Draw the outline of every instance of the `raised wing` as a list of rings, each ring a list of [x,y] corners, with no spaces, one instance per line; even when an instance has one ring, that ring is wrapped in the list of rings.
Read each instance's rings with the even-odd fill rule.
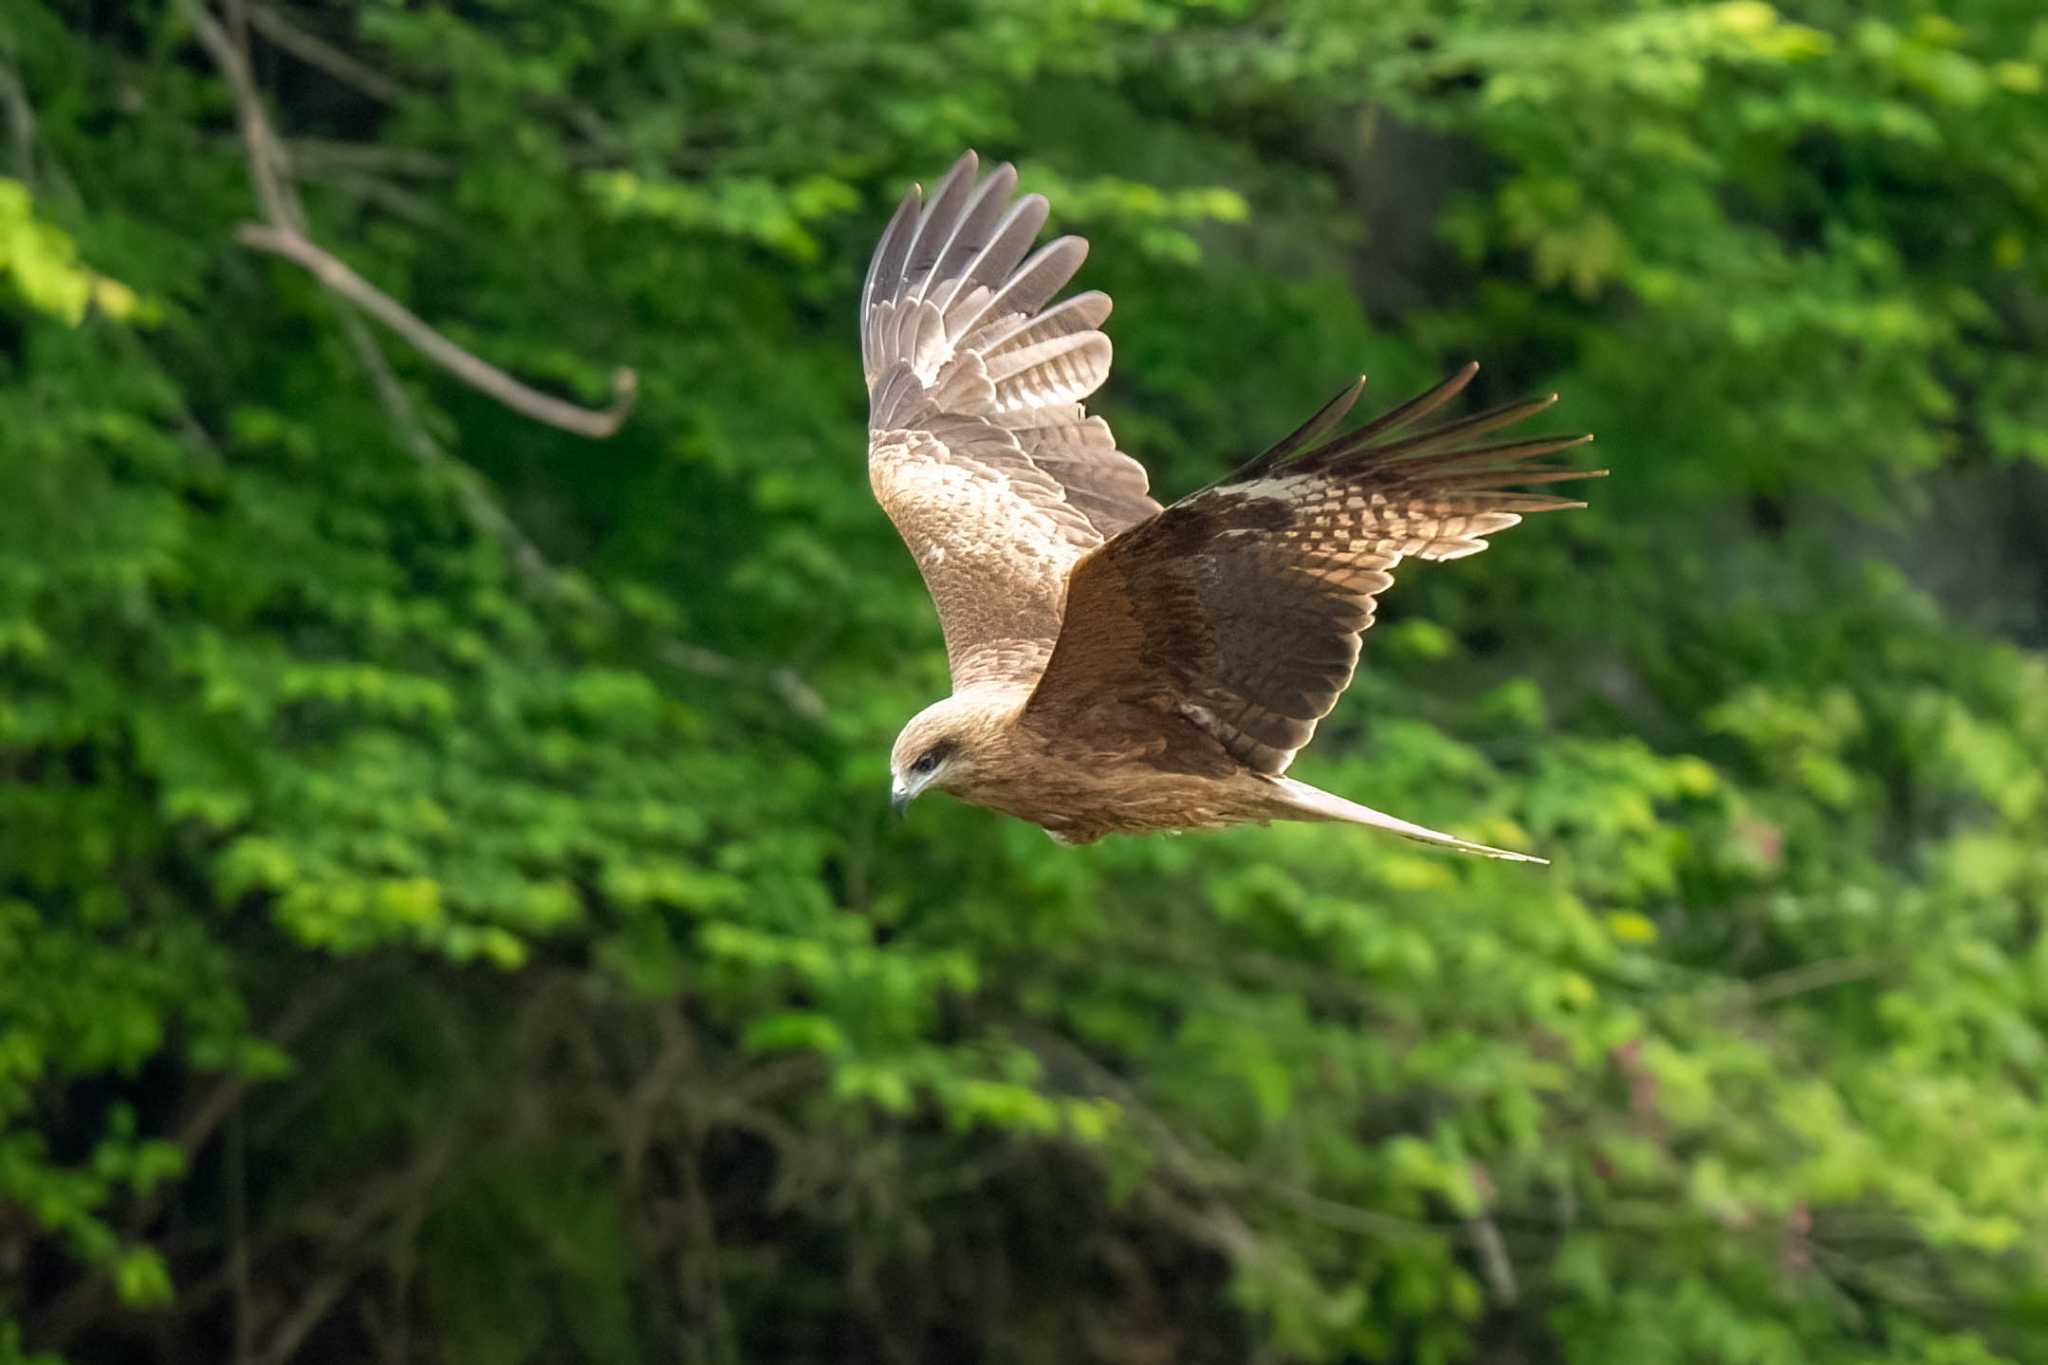
[[[1117,451],[1107,425],[1079,404],[1107,378],[1112,348],[1099,326],[1111,310],[1108,295],[1091,291],[1048,306],[1086,258],[1085,240],[1064,236],[1025,258],[1049,211],[1042,195],[1014,196],[1016,173],[1007,163],[977,181],[978,159],[969,151],[937,185],[928,200],[913,186],[887,227],[871,262],[862,300],[862,351],[871,400],[869,470],[874,492],[914,555],[941,619],[955,689],[990,680],[1032,681],[1044,664],[1058,631],[1066,577],[1073,564],[1112,535],[1157,513],[1142,466]]]
[[[1502,490],[1502,484],[1538,485],[1601,474],[1531,462],[1592,438],[1584,435],[1479,443],[1473,439],[1541,412],[1555,397],[1514,404],[1403,436],[1396,433],[1436,411],[1466,386],[1478,367],[1471,364],[1436,388],[1345,436],[1317,445],[1356,402],[1363,380],[1330,402],[1299,430],[1219,484],[1192,495],[1091,553],[1072,572],[1058,646],[1026,708],[1025,720],[1054,726],[1105,698],[1144,702],[1189,719],[1256,772],[1282,774],[1351,680],[1376,601],[1403,558],[1455,559],[1486,549],[1485,537],[1518,523],[1524,514],[1583,504],[1541,494]]]

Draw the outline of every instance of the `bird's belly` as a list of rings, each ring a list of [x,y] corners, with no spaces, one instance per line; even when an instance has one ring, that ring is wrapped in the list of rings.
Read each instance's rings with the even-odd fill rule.
[[[1129,769],[1104,775],[1083,770],[1050,774],[1026,788],[975,794],[977,803],[1038,825],[1062,842],[1086,843],[1110,834],[1135,834],[1221,827],[1269,818],[1271,784],[1249,774],[1220,779]]]

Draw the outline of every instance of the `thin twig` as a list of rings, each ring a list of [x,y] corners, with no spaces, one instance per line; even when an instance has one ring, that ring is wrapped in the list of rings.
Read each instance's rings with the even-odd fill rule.
[[[1869,979],[1881,975],[1897,965],[1895,958],[1874,954],[1861,954],[1821,961],[1779,971],[1742,984],[1741,988],[1752,1003],[1772,1002],[1813,991]]]
[[[235,93],[252,184],[266,224],[244,224],[235,234],[245,245],[277,254],[307,269],[335,298],[376,318],[455,375],[520,413],[579,434],[601,439],[615,432],[630,412],[638,382],[632,370],[622,367],[613,373],[614,404],[606,410],[591,411],[535,391],[454,344],[311,240],[291,183],[289,154],[267,117],[246,53],[201,0],[179,0],[179,5]],[[408,451],[423,462],[447,470],[457,481],[465,509],[478,528],[504,545],[527,580],[553,597],[572,596],[567,583],[497,501],[480,475],[442,450],[427,431],[375,339],[349,306],[339,312],[341,324]],[[824,700],[791,669],[775,666],[763,672],[700,646],[673,639],[659,646],[660,657],[676,668],[706,676],[742,681],[759,676],[794,713],[814,722],[828,714]],[[584,593],[585,604],[606,611],[606,605]],[[336,147],[321,146],[318,154],[332,154]]]
[[[245,1074],[234,1073],[221,1077],[178,1125],[173,1139],[189,1165],[222,1124],[239,1119],[241,1102],[251,1082]],[[351,977],[337,973],[294,995],[291,1003],[262,1034],[269,1045],[284,1052],[340,998]],[[60,1345],[89,1324],[108,1287],[104,1270],[78,1279],[46,1312],[50,1339]],[[173,1187],[164,1183],[135,1201],[124,1219],[125,1237],[137,1239],[161,1210]],[[219,1275],[216,1291],[235,1286],[233,1257]]]
[[[492,496],[484,479],[473,468],[449,457],[425,428],[403,387],[367,326],[354,314],[343,309],[340,319],[346,336],[372,380],[372,384],[407,449],[423,463],[445,470],[454,480],[465,510],[474,524],[510,552],[517,570],[552,596],[567,596],[561,577],[515,521]]]
[[[16,177],[26,184],[34,180],[36,124],[34,112],[23,85],[11,64],[0,61],[0,108],[6,115],[13,151]]]
[[[830,710],[824,699],[793,670],[785,666],[770,666],[764,670],[704,647],[678,640],[669,640],[658,649],[659,657],[677,668],[703,676],[729,681],[762,681],[793,711],[807,719],[822,720]]]
[[[343,311],[342,323],[405,444],[421,461],[446,470],[455,481],[465,509],[474,524],[503,544],[526,579],[549,596],[570,597],[569,584],[492,495],[485,480],[470,467],[447,456],[426,430],[374,338],[356,315]],[[830,712],[824,700],[797,672],[785,666],[754,667],[709,648],[670,638],[657,646],[657,656],[679,670],[728,682],[763,681],[790,711],[809,721],[822,721]],[[609,610],[601,601],[584,594],[578,599],[601,613]]]
[[[312,1289],[278,1328],[271,1343],[261,1358],[259,1365],[284,1365],[301,1344],[325,1319],[363,1271],[364,1267],[353,1266],[329,1272],[318,1279]]]
[[[452,1126],[428,1145],[423,1160],[371,1201],[372,1215],[353,1220],[361,1236],[357,1247],[372,1240],[377,1216],[390,1212],[396,1225],[391,1232],[398,1238],[414,1235],[430,1198],[446,1173],[457,1149],[457,1132]],[[262,1365],[285,1365],[303,1342],[325,1319],[357,1279],[372,1267],[371,1259],[365,1255],[352,1265],[336,1268],[320,1278],[309,1293],[275,1331],[260,1359]]]
[[[1234,1192],[1272,1197],[1327,1225],[1390,1240],[1410,1241],[1443,1235],[1457,1225],[1408,1218],[1333,1200],[1251,1169],[1237,1159],[1215,1148],[1195,1129],[1175,1125],[1153,1112],[1132,1087],[1082,1048],[1050,1031],[1027,1024],[1018,1034],[1041,1058],[1053,1053],[1064,1065],[1085,1075],[1091,1089],[1115,1102],[1125,1117],[1147,1130],[1167,1167],[1204,1193]]]
[[[429,358],[465,382],[520,414],[587,438],[603,438],[614,434],[632,410],[638,382],[632,369],[620,366],[612,375],[613,403],[602,411],[592,411],[536,391],[445,338],[416,315],[360,277],[350,267],[293,228],[245,224],[236,230],[237,240],[247,246],[284,257],[303,267],[327,288],[392,329]]]
[[[418,195],[370,174],[340,166],[315,167],[300,157],[296,177],[303,183],[329,184],[358,199],[381,208],[392,215],[424,230],[446,234],[452,229],[448,220]]]
[[[1466,1230],[1478,1255],[1481,1267],[1496,1305],[1506,1307],[1514,1305],[1520,1296],[1517,1279],[1498,1225],[1490,1215],[1483,1214],[1467,1222]]]
[[[233,1365],[249,1365],[253,1358],[253,1299],[250,1269],[246,1207],[247,1179],[245,1145],[245,1122],[239,1107],[227,1119],[227,1171],[230,1233],[229,1272],[232,1281]]]
[[[354,978],[338,971],[309,986],[296,991],[274,1021],[263,1031],[265,1042],[284,1053],[339,1001]],[[188,1162],[201,1150],[221,1124],[237,1111],[251,1082],[245,1074],[231,1073],[222,1077],[179,1124],[174,1139]],[[143,1205],[153,1217],[157,1205],[152,1201]]]
[[[383,146],[379,144],[295,136],[287,144],[294,166],[334,166],[365,171],[421,177],[446,177],[454,175],[458,168],[453,161],[438,154],[414,148]]]
[[[247,147],[252,186],[265,217],[282,226],[295,226],[299,216],[284,187],[284,173],[289,164],[287,154],[271,128],[244,51],[232,39],[202,0],[180,0],[179,9],[191,22],[200,41],[231,86],[236,98],[238,117]]]
[[[261,3],[247,6],[247,22],[274,45],[358,91],[384,103],[395,103],[407,93],[402,86],[329,42],[297,26],[277,10]]]
[[[585,437],[604,438],[616,432],[632,409],[638,378],[624,366],[613,373],[613,404],[597,413],[534,390],[453,343],[311,240],[300,212],[288,189],[289,154],[270,124],[245,53],[201,0],[181,0],[180,6],[235,93],[255,193],[268,225],[245,224],[235,235],[243,244],[282,256],[303,267],[331,291],[383,323],[452,374],[523,415]]]
[[[382,403],[408,449],[422,462],[443,469],[455,480],[464,508],[474,524],[510,552],[516,568],[535,587],[552,598],[575,597],[601,614],[610,611],[605,603],[586,594],[572,594],[568,583],[492,495],[485,480],[471,467],[448,456],[426,430],[374,337],[355,314],[343,309],[340,317],[347,337],[369,373]],[[825,700],[797,672],[785,666],[753,667],[713,650],[675,638],[659,643],[656,656],[682,671],[729,682],[763,681],[788,709],[806,720],[821,722],[830,712]]]

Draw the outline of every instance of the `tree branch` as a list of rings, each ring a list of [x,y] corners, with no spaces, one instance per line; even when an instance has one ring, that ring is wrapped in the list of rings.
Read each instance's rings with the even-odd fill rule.
[[[195,33],[231,86],[235,96],[239,121],[247,148],[252,185],[265,216],[281,226],[296,226],[300,220],[296,207],[285,190],[283,173],[288,164],[286,153],[271,128],[245,53],[201,0],[180,0],[179,9],[194,26]]]
[[[252,185],[266,223],[242,225],[235,234],[244,245],[280,256],[307,270],[343,306],[339,320],[407,449],[420,461],[449,470],[458,480],[460,497],[474,525],[506,547],[520,573],[551,596],[568,596],[568,584],[492,495],[480,474],[446,454],[429,434],[360,314],[374,317],[455,376],[521,414],[580,435],[599,439],[614,434],[632,410],[637,384],[635,373],[624,366],[613,372],[613,405],[601,411],[589,410],[534,390],[452,342],[312,240],[289,179],[290,155],[270,123],[245,50],[202,0],[178,0],[179,6],[235,94]],[[709,649],[676,639],[658,645],[659,658],[682,671],[733,681],[760,678],[791,711],[812,722],[828,714],[824,700],[791,669],[773,666],[764,673]],[[276,18],[243,6],[249,20],[261,30]]]
[[[325,183],[424,230],[444,234],[450,231],[450,223],[422,198],[394,184],[368,173],[339,166],[311,166],[300,156],[296,176],[302,183]]]
[[[613,373],[613,404],[602,411],[591,411],[532,389],[445,338],[413,313],[365,281],[348,266],[295,229],[246,224],[236,230],[237,240],[249,247],[279,255],[303,267],[324,286],[391,329],[450,373],[518,413],[567,431],[595,439],[613,435],[632,410],[638,381],[631,368],[621,367]]]
[[[1519,1301],[1519,1289],[1517,1279],[1498,1225],[1491,1216],[1483,1215],[1467,1221],[1466,1230],[1471,1240],[1495,1304],[1502,1307],[1511,1307]]]
[[[1897,960],[1890,955],[1860,954],[1840,958],[1823,960],[1775,972],[1738,985],[1752,1003],[1760,1004],[1778,1001],[1798,995],[1880,976],[1897,965]]]
[[[286,145],[296,167],[334,167],[377,173],[442,178],[453,176],[458,168],[450,159],[434,153],[411,148],[381,146],[377,144],[309,137],[293,137]]]
[[[524,416],[593,439],[614,434],[632,410],[638,380],[631,369],[622,367],[613,373],[613,404],[596,413],[533,389],[453,343],[311,240],[297,205],[288,188],[289,155],[270,123],[244,51],[201,0],[181,0],[180,7],[235,93],[254,189],[268,226],[244,225],[235,235],[245,245],[285,257],[304,268],[333,293],[384,324],[453,375]]]
[[[669,640],[658,649],[659,657],[681,670],[722,680],[742,682],[762,681],[793,711],[809,720],[822,720],[828,713],[827,703],[797,672],[785,666],[769,666],[764,670],[715,651],[679,640]]]
[[[34,111],[28,100],[24,86],[10,64],[0,60],[0,110],[5,113],[12,143],[16,176],[26,184],[34,179],[36,125]]]
[[[1248,1168],[1244,1163],[1212,1146],[1193,1128],[1176,1125],[1152,1111],[1134,1088],[1079,1046],[1033,1023],[1017,1029],[1019,1035],[1041,1058],[1055,1058],[1067,1068],[1083,1074],[1091,1091],[1114,1101],[1127,1119],[1146,1129],[1166,1167],[1204,1195],[1235,1193],[1274,1198],[1327,1225],[1382,1239],[1411,1241],[1442,1236],[1458,1225],[1418,1220],[1343,1203]]]
[[[329,42],[299,27],[277,10],[267,5],[252,4],[247,7],[247,19],[251,27],[277,47],[365,95],[384,103],[395,103],[407,93],[402,86]]]

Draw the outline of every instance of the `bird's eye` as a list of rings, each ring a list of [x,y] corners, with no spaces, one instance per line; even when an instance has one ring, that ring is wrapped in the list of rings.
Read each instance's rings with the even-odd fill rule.
[[[936,768],[938,761],[936,754],[927,753],[916,761],[913,767],[913,771],[920,775],[928,774]]]

